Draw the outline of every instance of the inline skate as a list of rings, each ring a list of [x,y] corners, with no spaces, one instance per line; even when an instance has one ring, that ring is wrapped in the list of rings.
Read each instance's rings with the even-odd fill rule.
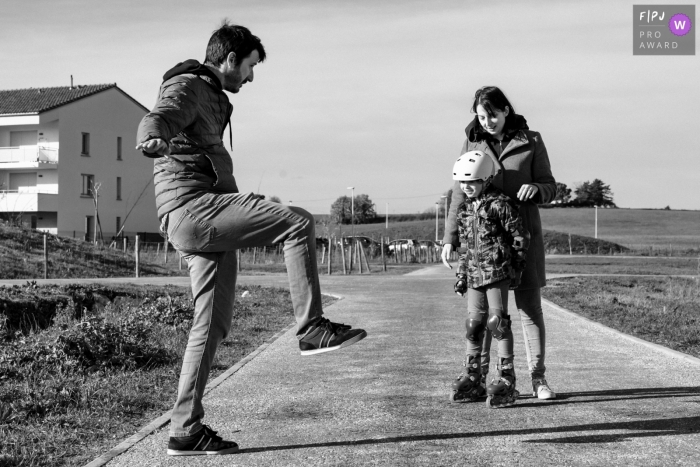
[[[500,363],[497,366],[498,376],[486,387],[487,399],[486,403],[489,408],[500,408],[510,406],[514,404],[520,393],[515,389],[516,385],[516,379],[513,362],[505,359],[500,359]]]
[[[485,392],[484,383],[480,369],[480,355],[475,356],[467,356],[468,361],[462,362],[466,369],[466,373],[463,372],[452,384],[452,392],[450,396],[450,401],[454,403],[461,403],[472,402],[484,396]]]

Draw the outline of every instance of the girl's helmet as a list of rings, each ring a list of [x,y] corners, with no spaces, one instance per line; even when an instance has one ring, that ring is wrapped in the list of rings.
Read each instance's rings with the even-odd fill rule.
[[[481,151],[476,150],[467,152],[464,154],[455,162],[453,170],[453,180],[460,181],[480,181],[488,182],[492,180],[494,176],[499,174],[501,170],[500,165],[496,162],[488,155]]]

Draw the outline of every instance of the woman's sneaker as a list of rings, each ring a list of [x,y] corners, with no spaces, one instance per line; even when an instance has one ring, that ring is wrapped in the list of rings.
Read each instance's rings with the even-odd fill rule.
[[[203,429],[192,435],[184,437],[170,437],[168,447],[167,454],[173,456],[212,455],[222,455],[235,453],[239,450],[238,446],[235,442],[223,440],[220,436],[217,436],[216,432],[206,425],[203,425]]]
[[[556,399],[556,394],[548,385],[546,379],[542,378],[532,379],[533,392],[533,396],[537,397],[541,400],[549,400]]]
[[[361,329],[352,329],[348,326],[343,324],[333,323],[327,319],[321,318],[318,322],[311,326],[307,333],[299,342],[301,355],[305,356],[342,349],[359,341],[366,337],[367,333]]]

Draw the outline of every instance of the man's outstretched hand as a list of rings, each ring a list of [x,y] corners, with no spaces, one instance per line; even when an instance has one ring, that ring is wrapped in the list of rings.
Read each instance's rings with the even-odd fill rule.
[[[149,154],[157,154],[161,156],[169,156],[170,154],[169,143],[159,138],[155,138],[142,143],[139,143],[136,147],[137,150],[140,150]]]

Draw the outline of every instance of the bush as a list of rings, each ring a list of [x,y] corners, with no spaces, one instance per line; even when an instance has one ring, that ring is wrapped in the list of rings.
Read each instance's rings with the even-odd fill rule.
[[[81,319],[86,313],[94,310],[97,305],[103,307],[109,304],[116,296],[128,294],[95,285],[91,286],[71,285],[62,286],[52,285],[39,287],[35,281],[28,282],[23,286],[16,285],[10,287],[0,286],[0,338],[9,339],[17,332],[27,334],[30,330],[44,329],[50,326],[57,313],[65,309],[75,319]]]
[[[545,252],[550,253],[569,254],[570,250],[569,238],[571,242],[571,253],[578,254],[607,254],[620,253],[630,251],[627,247],[611,242],[590,237],[571,234],[571,235],[559,232],[548,230],[543,230]]]

